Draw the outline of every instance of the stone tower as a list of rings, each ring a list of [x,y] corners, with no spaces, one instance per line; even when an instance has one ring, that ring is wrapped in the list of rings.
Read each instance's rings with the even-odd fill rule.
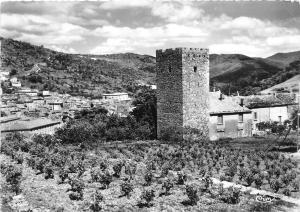
[[[159,139],[167,131],[169,132],[175,129],[175,131],[181,140],[184,135],[184,127],[196,128],[202,132],[203,137],[208,137],[208,128],[209,114],[208,110],[209,104],[209,56],[208,49],[192,48],[178,48],[174,49],[158,50],[156,52],[157,89],[157,135]]]

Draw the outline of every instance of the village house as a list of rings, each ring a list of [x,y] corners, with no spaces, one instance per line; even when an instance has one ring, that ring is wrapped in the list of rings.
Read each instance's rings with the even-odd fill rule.
[[[43,97],[50,96],[52,95],[48,92],[50,91],[45,90],[41,92],[41,94]]]
[[[54,101],[52,102],[48,102],[48,104],[49,104],[52,111],[62,111],[63,107],[63,102],[61,101]]]
[[[18,94],[25,94],[29,96],[34,97],[38,95],[38,90],[26,89],[22,89],[17,92],[15,93]]]
[[[112,93],[110,94],[102,94],[103,98],[103,99],[108,100],[114,100],[123,101],[130,100],[129,95],[128,97],[128,93]]]
[[[215,92],[210,92],[209,95],[209,136],[210,140],[216,140],[227,137],[233,138],[240,137],[247,137],[252,136],[252,121],[251,110],[241,104],[235,102],[229,97],[223,94],[219,91]]]
[[[252,113],[253,124],[252,128],[254,134],[258,130],[256,124],[262,122],[277,122],[280,124],[284,124],[285,121],[290,119],[291,116],[296,105],[295,99],[294,95],[286,94],[278,94],[273,94],[263,95],[241,96],[233,97],[237,103],[242,100],[247,108],[251,109]]]
[[[25,106],[28,109],[33,109],[35,108],[35,104],[34,104],[32,99],[31,96],[30,96],[27,94],[19,94],[18,96],[18,100],[16,101],[16,105],[17,105],[19,109],[21,105]]]
[[[1,70],[0,73],[0,80],[3,81],[10,79],[9,78],[9,73],[10,72],[6,71]]]

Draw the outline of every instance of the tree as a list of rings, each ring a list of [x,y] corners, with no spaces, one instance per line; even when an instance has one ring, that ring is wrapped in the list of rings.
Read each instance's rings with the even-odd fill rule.
[[[85,144],[90,143],[95,141],[94,130],[94,128],[88,121],[80,120],[69,121],[64,127],[58,129],[55,133],[55,137],[61,140],[62,143],[69,144],[74,143],[72,144],[77,144],[81,143]]]
[[[11,76],[15,75],[19,72],[17,70],[13,68],[13,70],[12,68],[9,74]]]
[[[151,131],[151,138],[156,138],[156,132],[157,128],[156,124],[157,118],[157,113],[156,100],[157,102],[155,90],[145,87],[144,87],[139,91],[138,91],[133,102],[133,104],[135,107],[131,114],[134,116],[139,123],[145,122],[149,124]]]

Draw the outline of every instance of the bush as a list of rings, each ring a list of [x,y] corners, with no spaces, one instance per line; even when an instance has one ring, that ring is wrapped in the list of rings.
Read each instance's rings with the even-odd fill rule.
[[[291,196],[291,192],[289,188],[285,188],[283,191],[283,194],[287,196]]]
[[[101,169],[99,167],[95,167],[93,168],[92,168],[90,172],[91,176],[92,183],[93,182],[100,182],[100,176],[102,173]]]
[[[83,193],[77,192],[72,192],[69,194],[69,198],[72,200],[82,200],[83,198]]]
[[[270,182],[270,186],[272,190],[276,193],[278,192],[281,187],[282,183],[281,184],[280,180],[276,179],[272,179]]]
[[[100,204],[103,200],[104,199],[102,194],[100,192],[96,191],[92,196],[92,202],[90,206],[90,208],[93,212],[97,212],[101,211],[102,208]]]
[[[184,184],[187,179],[187,178],[186,174],[185,174],[181,172],[177,172],[177,184],[180,185],[184,185]]]
[[[107,169],[108,166],[107,162],[108,161],[102,160],[99,165],[101,170],[103,171]]]
[[[293,180],[291,184],[292,187],[294,191],[299,191],[299,182],[295,180]]]
[[[46,159],[44,158],[35,157],[35,168],[40,172],[37,174],[40,174],[44,172],[44,170],[46,163]]]
[[[247,168],[246,175],[245,174],[244,179],[247,184],[247,186],[251,186],[252,182],[253,184],[254,178],[254,173],[252,172],[248,169]]]
[[[127,163],[125,166],[125,174],[129,175],[131,180],[132,178],[133,180],[133,176],[135,173],[137,168],[137,164],[135,163]]]
[[[104,185],[106,189],[107,189],[109,185],[112,181],[112,176],[108,171],[104,171],[106,172],[100,174],[99,181],[100,183]]]
[[[212,185],[212,181],[210,177],[206,176],[203,180],[202,178],[202,182],[204,183],[204,187],[203,191],[208,191]]]
[[[263,175],[259,174],[255,174],[254,177],[254,181],[257,188],[260,189],[261,185],[262,187],[263,181],[263,177],[264,179]]]
[[[193,185],[187,185],[186,188],[186,193],[189,199],[189,203],[192,205],[196,205],[199,199],[197,192],[197,191],[196,187],[195,189]]]
[[[115,177],[119,178],[120,176],[123,165],[123,163],[121,162],[116,163],[118,164],[113,165],[114,175]]]
[[[59,169],[58,175],[60,179],[60,182],[58,183],[64,183],[65,181],[68,177],[68,172],[66,168],[63,167]]]
[[[147,171],[144,177],[145,183],[146,181],[146,186],[150,186],[152,182],[153,178],[153,175],[151,171]]]
[[[238,188],[229,187],[220,197],[221,200],[226,203],[231,204],[235,204],[239,203],[240,200],[241,190]]]
[[[13,165],[10,165],[5,171],[5,175],[6,181],[11,187],[12,191],[16,193],[17,194],[19,194],[21,191],[20,187],[22,174],[22,170],[18,167]]]
[[[248,170],[246,168],[242,168],[240,169],[239,170],[239,175],[238,173],[239,179],[240,180],[245,179],[246,175],[247,177]]]
[[[81,144],[79,143],[87,144],[92,143],[95,141],[94,132],[93,134],[94,129],[92,125],[92,124],[85,120],[74,120],[76,121],[71,121],[67,123],[64,127],[58,129],[55,133],[55,137],[65,144]]]
[[[71,178],[68,183],[69,183],[71,187],[71,191],[75,193],[74,196],[75,199],[79,194],[80,198],[81,199],[83,195],[84,183],[83,181],[77,178]]]
[[[121,185],[121,190],[124,194],[125,197],[126,195],[129,199],[130,194],[133,190],[133,185],[129,182],[123,182]]]
[[[49,163],[44,167],[44,171],[45,175],[44,178],[47,179],[53,179],[54,177],[54,173],[52,165]]]
[[[14,154],[14,159],[18,164],[22,164],[24,160],[23,154],[19,152],[16,152],[15,156]]]
[[[86,169],[85,170],[84,164],[82,160],[81,159],[78,163],[77,168],[78,173],[77,174],[78,177],[82,176]]]
[[[41,157],[43,157],[45,154],[46,150],[45,146],[44,146],[40,144],[34,144],[30,147],[29,152],[32,156]]]
[[[149,207],[151,205],[151,201],[154,199],[155,195],[155,193],[153,189],[149,189],[151,190],[144,190],[142,193],[140,199],[141,197],[140,204],[138,205],[143,206]]]
[[[167,162],[163,164],[161,170],[161,177],[163,177],[167,176],[169,171],[171,168],[168,162]]]
[[[170,189],[173,188],[174,184],[170,181],[172,180],[167,179],[167,180],[163,182],[162,187],[165,191],[164,192],[163,194],[166,195],[170,195]]]

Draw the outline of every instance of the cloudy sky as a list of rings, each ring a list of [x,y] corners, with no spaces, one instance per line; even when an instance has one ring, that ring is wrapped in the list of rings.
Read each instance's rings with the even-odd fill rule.
[[[196,47],[209,48],[211,53],[241,53],[249,56],[266,57],[278,52],[300,51],[300,5],[296,2],[244,2],[186,1],[182,3],[174,1],[130,0],[112,0],[103,2],[4,2],[1,6],[1,23],[0,36],[20,40],[47,47],[55,50],[72,53],[83,53],[100,54],[130,52],[154,55],[156,49],[160,49],[176,47]]]

